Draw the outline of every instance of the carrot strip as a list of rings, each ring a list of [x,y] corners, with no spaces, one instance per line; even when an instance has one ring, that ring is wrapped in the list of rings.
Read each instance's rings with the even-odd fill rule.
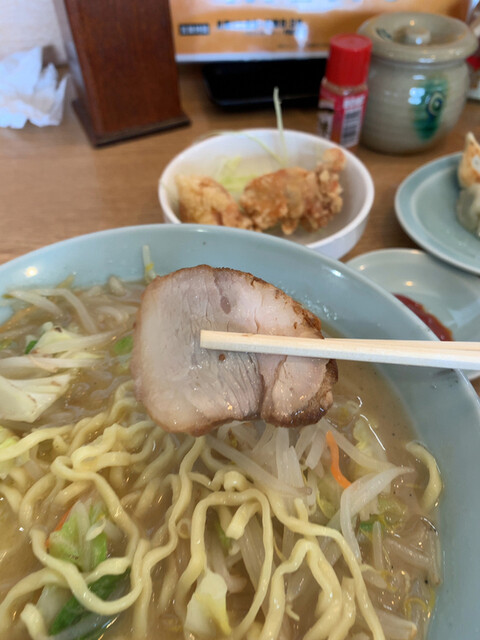
[[[63,526],[70,515],[71,509],[68,509],[63,515],[57,524],[53,531],[56,532],[60,530]],[[46,541],[46,548],[48,549],[50,545],[50,536],[49,536]]]
[[[60,530],[62,528],[69,516],[71,511],[71,509],[68,509],[61,518],[54,529],[55,532]]]
[[[332,432],[328,431],[326,434],[326,441],[330,451],[331,457],[331,466],[330,468],[333,476],[337,483],[345,489],[349,487],[351,483],[343,474],[340,469],[339,464],[339,448],[337,443]]]

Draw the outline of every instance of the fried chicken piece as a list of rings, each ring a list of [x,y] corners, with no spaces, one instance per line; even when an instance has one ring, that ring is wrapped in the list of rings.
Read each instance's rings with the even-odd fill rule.
[[[340,172],[344,169],[346,162],[346,157],[340,149],[336,148],[331,148],[325,152],[322,160],[315,169],[318,189],[316,205],[307,211],[301,222],[302,226],[308,231],[314,231],[327,225],[329,221],[341,211],[343,205],[342,190],[340,183]]]
[[[254,228],[260,230],[266,230],[280,222],[283,232],[289,236],[296,228],[300,220],[305,214],[306,209],[311,205],[317,189],[315,174],[299,167],[292,167],[263,175],[250,181],[246,187],[240,199],[240,204],[247,215],[252,221]]]
[[[183,222],[190,223],[209,224],[251,229],[253,225],[249,218],[243,215],[237,203],[224,187],[212,178],[205,176],[192,176],[178,175],[176,179],[179,201],[179,216]]]
[[[279,223],[283,232],[287,235],[293,234],[299,224],[311,232],[325,226],[333,217],[340,212],[343,202],[341,195],[342,191],[339,179],[339,175],[345,164],[346,158],[341,149],[333,148],[326,151],[322,160],[312,172],[299,167],[293,167],[266,174],[252,180],[246,187],[240,199],[240,205],[246,214],[252,221],[254,230],[266,230]]]
[[[326,149],[323,155],[322,162],[323,166],[328,170],[332,172],[340,173],[345,167],[346,161],[346,157],[342,150],[336,147]]]

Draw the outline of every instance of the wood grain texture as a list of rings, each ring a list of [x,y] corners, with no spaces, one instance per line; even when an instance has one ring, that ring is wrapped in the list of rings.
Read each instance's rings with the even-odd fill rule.
[[[180,104],[177,68],[175,61],[169,5],[168,0],[95,0],[57,0],[56,7],[65,40],[69,61],[79,94],[79,98],[76,104],[77,112],[93,142],[99,144],[125,138],[155,130],[188,123]]]
[[[23,130],[0,129],[0,263],[53,242],[97,230],[131,225],[163,222],[157,195],[158,179],[166,165],[174,156],[194,141],[212,130],[219,130],[275,126],[275,116],[269,109],[254,111],[228,113],[217,108],[210,102],[204,89],[199,68],[194,66],[180,67],[181,100],[192,120],[191,127],[172,130],[97,149],[91,147],[71,107],[67,104],[63,123],[56,127],[38,128],[28,124]],[[480,137],[480,103],[469,102],[457,127],[433,149],[409,156],[388,156],[359,147],[355,152],[371,171],[375,186],[375,199],[364,234],[352,251],[344,257],[344,261],[369,251],[398,247],[412,248],[416,246],[403,231],[396,219],[394,209],[394,195],[398,186],[413,170],[438,157],[462,150],[466,132],[473,130]],[[284,110],[284,127],[309,132],[316,131],[316,110],[292,108]],[[480,379],[473,384],[480,393]]]

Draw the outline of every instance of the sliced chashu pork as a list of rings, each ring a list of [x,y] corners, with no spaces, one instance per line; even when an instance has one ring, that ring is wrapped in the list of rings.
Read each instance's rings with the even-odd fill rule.
[[[323,338],[319,319],[279,289],[249,274],[230,269],[201,266],[183,269],[156,279],[145,289],[135,328],[132,369],[137,397],[143,402],[150,416],[167,431],[184,432],[200,435],[227,421],[261,418],[278,426],[301,426],[316,422],[332,404],[332,387],[337,378],[336,361],[301,357],[224,352],[199,348],[200,329]]]

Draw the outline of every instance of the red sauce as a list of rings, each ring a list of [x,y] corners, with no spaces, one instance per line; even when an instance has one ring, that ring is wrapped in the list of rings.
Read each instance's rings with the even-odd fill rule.
[[[401,294],[395,294],[395,296],[421,319],[435,334],[441,341],[449,341],[453,340],[453,336],[451,330],[444,326],[434,315],[430,313],[420,304]]]

